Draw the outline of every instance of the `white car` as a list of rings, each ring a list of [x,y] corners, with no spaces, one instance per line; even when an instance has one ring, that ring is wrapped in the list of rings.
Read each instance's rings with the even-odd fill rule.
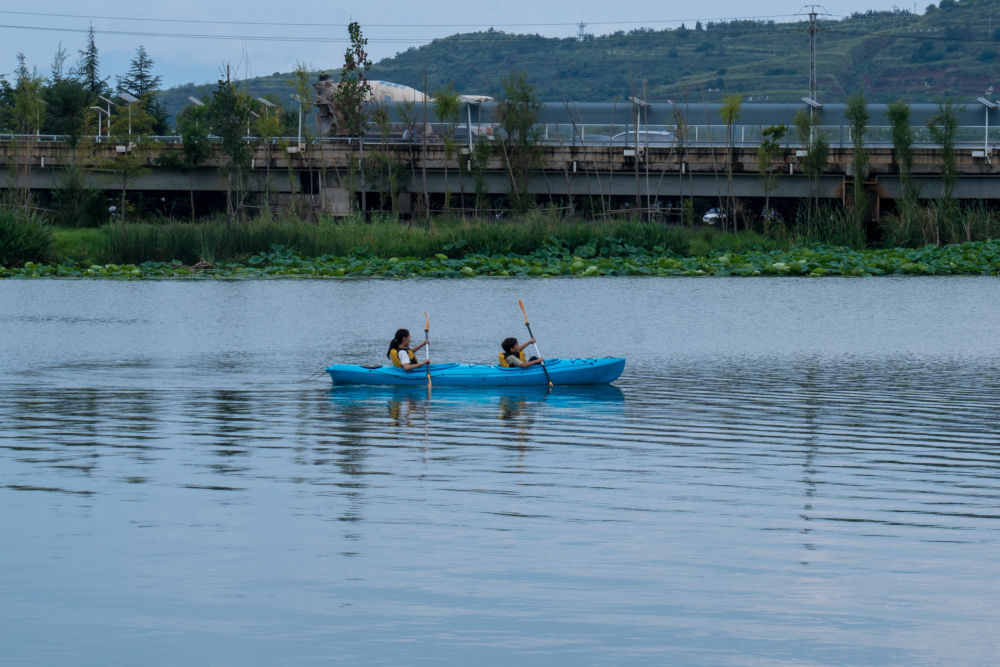
[[[673,142],[673,133],[668,131],[640,131],[637,133],[633,131],[619,133],[611,137],[611,143],[618,145],[634,146],[638,137],[638,146],[661,145],[671,145]]]
[[[725,221],[727,217],[725,210],[720,208],[710,208],[703,216],[702,221],[707,224],[714,224]]]

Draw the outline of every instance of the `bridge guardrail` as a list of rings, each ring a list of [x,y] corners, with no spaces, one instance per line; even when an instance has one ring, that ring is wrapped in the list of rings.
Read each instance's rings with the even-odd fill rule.
[[[539,124],[540,144],[547,145],[629,146],[633,143],[615,139],[616,135],[634,136],[635,126],[626,124],[550,124]],[[460,124],[452,128],[440,123],[428,124],[428,133],[404,139],[402,128],[384,137],[379,134],[368,134],[363,139],[363,145],[410,146],[443,144],[445,134],[451,132],[459,145],[464,146],[482,136],[493,141],[500,130],[497,126],[484,124],[469,126]],[[729,127],[719,124],[686,125],[682,144],[688,147],[724,147],[729,144]],[[955,135],[955,146],[965,149],[1000,147],[1000,127],[958,126]],[[676,125],[641,125],[639,145],[651,148],[667,148],[681,144]],[[819,125],[814,129],[826,138],[831,148],[851,148],[853,144],[850,126]],[[763,138],[763,127],[748,125],[733,125],[731,145],[739,147],[759,146]],[[69,141],[69,135],[0,133],[0,143],[63,143]],[[868,126],[863,140],[866,147],[883,148],[892,146],[892,128],[888,126]],[[294,145],[305,141],[305,137],[291,136],[260,137],[248,135],[245,140],[249,144]],[[927,126],[913,126],[913,147],[932,148],[937,147]],[[312,145],[359,144],[358,138],[327,136],[309,139]],[[146,137],[151,142],[168,145],[184,143],[178,134]],[[804,145],[796,137],[796,129],[791,127],[781,145],[787,149],[800,148]],[[100,144],[125,142],[113,137],[86,135],[77,139]],[[658,133],[670,133],[672,140],[659,139],[651,143],[640,139],[647,133],[652,136]],[[214,144],[220,144],[222,138],[211,136],[207,139]]]

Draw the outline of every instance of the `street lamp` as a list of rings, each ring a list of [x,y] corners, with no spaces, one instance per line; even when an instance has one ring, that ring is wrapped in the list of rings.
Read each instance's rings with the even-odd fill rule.
[[[132,143],[132,105],[137,102],[139,102],[139,98],[127,92],[123,91],[118,93],[118,97],[128,102],[129,106],[129,129],[128,127],[129,146],[131,149]]]
[[[277,105],[265,98],[261,97],[256,97],[256,100],[262,104],[269,109],[277,109]],[[277,113],[277,111],[274,112]]]
[[[102,121],[101,123],[102,114],[106,113],[104,109],[100,107],[94,106],[90,106],[89,108],[98,112],[98,125],[97,129],[98,131],[95,140],[96,143],[100,143],[102,132]]]
[[[298,102],[299,113],[298,124],[298,139],[297,150],[301,151],[303,147],[302,142],[302,106],[304,101],[301,97],[296,94],[291,94],[291,98]]]
[[[112,100],[98,94],[99,99],[107,103],[106,116],[107,114],[107,124],[106,128],[105,135],[106,136],[110,137],[110,119],[111,107],[113,104]]]
[[[810,113],[810,128],[809,141],[812,142],[815,134],[815,121],[817,112],[823,108],[823,104],[811,97],[802,97],[801,100],[809,107]]]
[[[990,110],[998,108],[998,103],[989,100],[983,97],[978,97],[977,101],[983,105],[985,109],[985,126],[984,149],[984,157],[989,157],[989,116]]]

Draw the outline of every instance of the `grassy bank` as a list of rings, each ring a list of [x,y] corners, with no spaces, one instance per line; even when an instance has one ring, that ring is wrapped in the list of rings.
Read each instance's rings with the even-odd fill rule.
[[[633,222],[610,224],[561,223],[543,218],[531,219],[512,223],[486,222],[469,223],[445,218],[433,221],[429,226],[407,226],[390,219],[377,219],[369,223],[358,219],[312,224],[253,221],[243,223],[183,224],[111,226],[102,229],[106,242],[103,258],[117,262],[167,261],[176,260],[189,264],[197,262],[241,261],[276,246],[290,248],[302,256],[315,257],[327,255],[389,258],[401,256],[425,258],[443,254],[455,259],[471,253],[488,254],[526,254],[554,241],[577,246],[592,246],[595,252],[622,252],[621,245],[649,249],[657,247],[675,252],[685,252],[686,238],[677,228]]]
[[[442,254],[453,259],[473,254],[492,255],[525,255],[552,245],[567,247],[584,256],[624,256],[638,251],[694,256],[717,250],[730,251],[753,247],[773,249],[782,245],[753,232],[726,234],[710,228],[694,229],[639,221],[595,222],[566,222],[539,215],[516,221],[474,222],[439,217],[426,226],[406,225],[392,219],[327,221],[316,224],[259,220],[229,223],[222,220],[192,224],[175,222],[106,225],[98,229],[55,229],[51,263],[114,264],[176,261],[190,266],[198,263],[245,262],[251,257],[281,246],[303,257],[340,256],[379,258],[402,257],[429,258]]]
[[[476,221],[439,217],[424,225],[409,225],[390,218],[329,220],[316,224],[265,219],[231,222],[224,219],[194,223],[166,222],[105,225],[96,229],[51,228],[39,219],[7,215],[0,232],[23,252],[17,260],[8,252],[0,277],[63,276],[156,277],[183,276],[248,277],[261,276],[368,276],[401,277],[654,275],[775,275],[996,274],[1000,242],[991,240],[907,248],[853,249],[846,245],[819,242],[789,226],[767,236],[753,231],[726,234],[713,227],[685,227],[633,220],[594,222],[567,221],[541,211],[520,220]]]

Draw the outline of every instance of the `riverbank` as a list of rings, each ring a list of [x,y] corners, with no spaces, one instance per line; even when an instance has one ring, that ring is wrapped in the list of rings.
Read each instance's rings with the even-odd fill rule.
[[[634,248],[626,255],[596,255],[589,246],[571,249],[564,244],[551,243],[529,254],[489,255],[474,253],[453,259],[442,253],[429,257],[375,257],[362,255],[306,257],[281,246],[249,257],[246,262],[232,262],[184,264],[180,261],[90,265],[73,262],[54,264],[28,263],[19,268],[0,268],[0,278],[113,278],[136,279],[186,278],[190,279],[327,278],[377,277],[390,279],[419,278],[647,276],[790,276],[971,275],[997,275],[1000,271],[1000,241],[994,240],[937,247],[858,250],[820,245],[779,250],[714,251],[699,257],[682,257],[668,251],[652,252]]]
[[[636,220],[600,221],[567,221],[541,211],[518,220],[473,220],[443,217],[412,225],[393,218],[328,220],[315,224],[291,220],[254,219],[242,221],[212,220],[195,223],[161,221],[127,224],[113,223],[97,228],[58,228],[37,217],[7,211],[0,222],[4,232],[0,244],[0,277],[227,278],[304,277],[526,277],[644,275],[657,276],[866,275],[994,275],[1000,270],[1000,240],[980,240],[954,244],[862,249],[771,228],[766,235],[752,229],[734,233],[707,226],[691,227]]]

